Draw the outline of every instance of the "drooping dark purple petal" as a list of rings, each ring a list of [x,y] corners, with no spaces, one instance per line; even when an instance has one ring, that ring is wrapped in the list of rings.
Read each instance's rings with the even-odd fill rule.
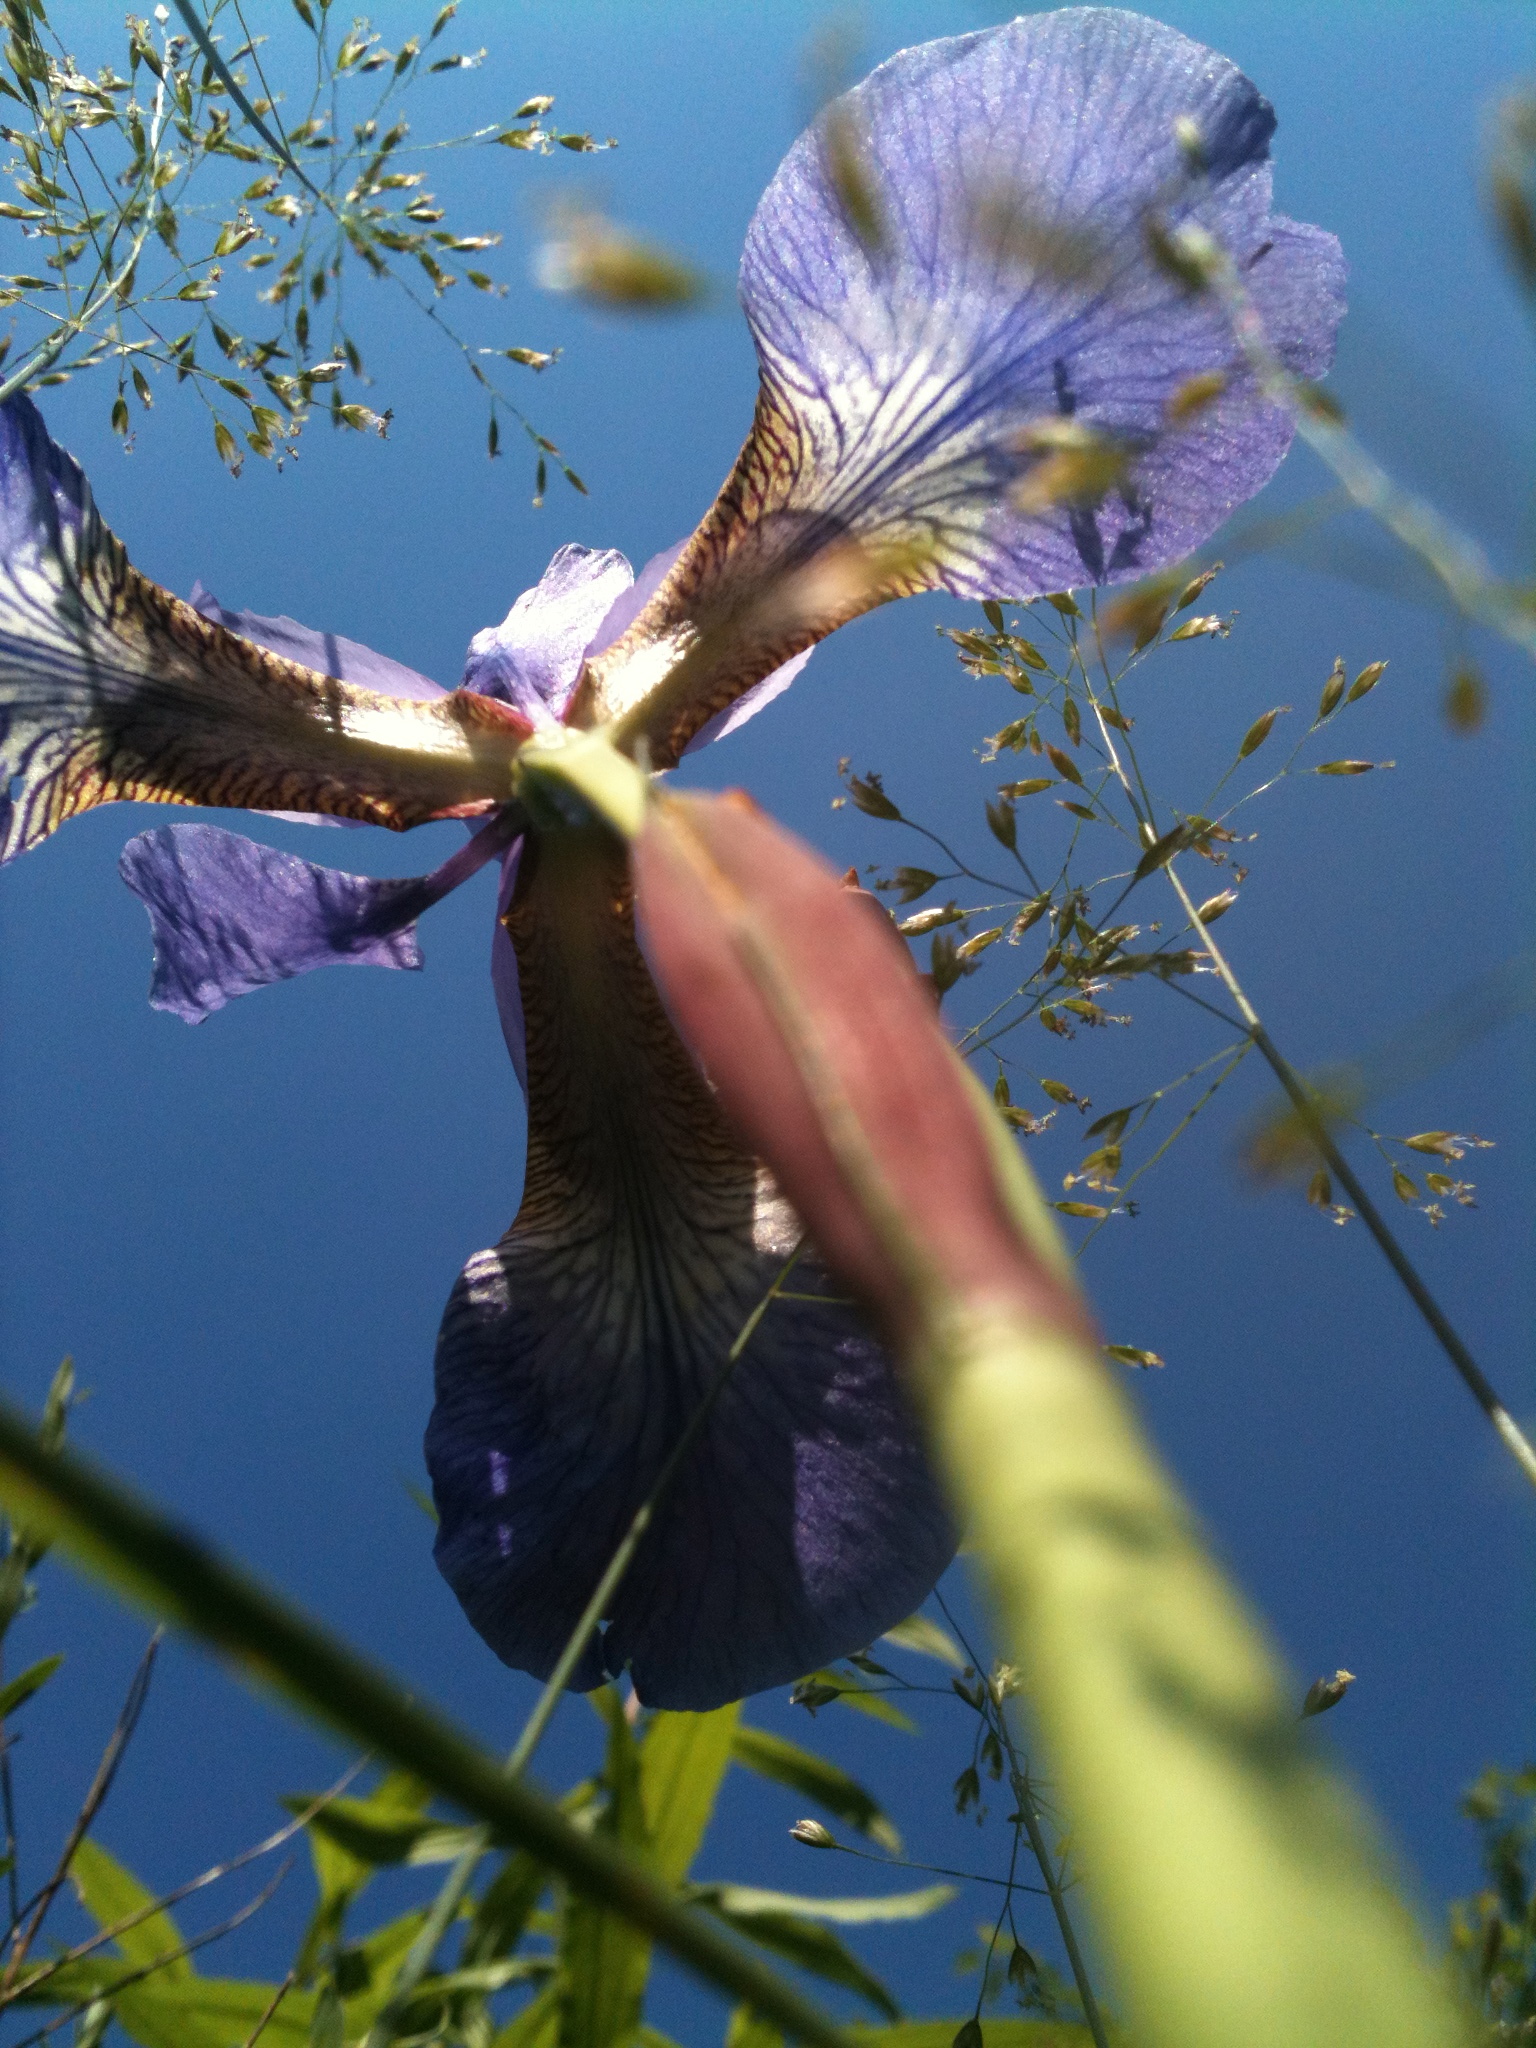
[[[507,702],[535,724],[549,723],[562,717],[581,670],[583,657],[610,609],[631,587],[634,575],[627,559],[616,551],[595,551],[569,543],[557,551],[537,586],[518,597],[502,624],[478,632],[471,641],[462,688]]]
[[[322,966],[361,965],[414,969],[422,964],[414,923],[421,914],[507,846],[507,829],[498,821],[486,827],[433,873],[420,877],[381,880],[330,870],[216,827],[200,824],[159,827],[131,839],[120,858],[120,874],[149,913],[155,946],[150,1003],[196,1024],[235,997]]]
[[[561,833],[530,847],[510,912],[526,1011],[530,1143],[523,1206],[502,1243],[469,1262],[443,1318],[427,1454],[441,1519],[436,1557],[474,1625],[505,1661],[543,1676],[551,1670],[603,1569],[745,1321],[779,1273],[798,1233],[793,1217],[725,1127],[713,1097],[672,1030],[633,942],[622,859],[602,836]],[[797,1296],[769,1307],[696,1449],[663,1504],[575,1684],[587,1688],[627,1664],[646,1703],[696,1711],[793,1678],[872,1639],[919,1603],[952,1555],[956,1536],[885,1355],[808,1254],[788,1285]]]
[[[667,766],[702,725],[799,649],[869,606],[925,587],[1005,598],[1131,578],[1180,559],[1269,478],[1291,441],[1289,414],[1260,398],[1218,304],[1174,277],[1152,251],[1157,231],[1198,223],[1228,249],[1283,360],[1304,377],[1326,370],[1342,308],[1343,261],[1332,235],[1271,215],[1270,106],[1229,61],[1152,20],[1112,8],[1071,8],[908,50],[877,69],[796,142],[757,208],[742,259],[741,294],[760,354],[761,385],[756,425],[714,508],[629,632],[590,664],[586,715],[647,737],[655,763]],[[1108,480],[1022,509],[1046,440],[1070,422],[1126,457]],[[1192,408],[1190,379],[1220,376],[1225,388]]]

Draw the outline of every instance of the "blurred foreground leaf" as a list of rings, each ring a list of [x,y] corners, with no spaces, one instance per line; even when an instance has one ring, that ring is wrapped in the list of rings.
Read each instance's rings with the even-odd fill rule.
[[[612,1842],[577,1830],[554,1805],[504,1773],[497,1760],[306,1616],[237,1568],[219,1559],[137,1497],[70,1452],[46,1450],[12,1407],[0,1403],[0,1500],[17,1520],[65,1545],[74,1557],[128,1598],[197,1635],[235,1663],[242,1674],[349,1738],[385,1756],[491,1827],[499,1840],[525,1848],[584,1896],[596,1899],[659,1941],[697,1974],[752,2004],[807,2042],[842,2048],[841,2033],[825,2015],[696,1909],[680,1905],[666,1888]]]

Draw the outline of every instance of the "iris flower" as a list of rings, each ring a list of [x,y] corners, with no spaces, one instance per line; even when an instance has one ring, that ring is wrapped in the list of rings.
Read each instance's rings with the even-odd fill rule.
[[[294,814],[398,828],[459,817],[473,834],[446,864],[418,880],[370,881],[201,825],[160,827],[132,841],[121,864],[155,928],[154,1002],[194,1021],[235,995],[330,962],[415,967],[417,916],[487,861],[501,865],[492,983],[529,1109],[522,1207],[504,1238],[467,1263],[441,1325],[427,1455],[441,1518],[436,1557],[475,1628],[508,1664],[547,1675],[623,1532],[741,1327],[795,1247],[801,1228],[678,1039],[636,943],[627,859],[615,837],[516,796],[518,751],[532,734],[597,728],[658,771],[763,708],[831,629],[876,604],[920,590],[1010,599],[1140,576],[1178,561],[1271,476],[1291,440],[1291,419],[1256,390],[1219,307],[1168,260],[1169,238],[1194,225],[1225,247],[1285,365],[1307,379],[1326,370],[1342,305],[1343,264],[1332,236],[1271,213],[1271,107],[1228,61],[1150,19],[1089,7],[1035,17],[899,53],[836,103],[791,149],[751,220],[739,281],[761,368],[755,423],[717,500],[688,542],[634,578],[621,555],[564,547],[501,624],[478,635],[452,692],[345,639],[165,592],[138,575],[96,513],[84,477],[19,398],[0,414],[0,851],[15,856],[87,806],[123,799]],[[696,1710],[792,1678],[871,1640],[918,1604],[951,1557],[956,1533],[884,1350],[855,1309],[839,1304],[810,1248],[760,1326],[575,1675],[582,1688],[628,1666],[643,1701]],[[1086,447],[1096,457],[1059,488],[1051,462]]]

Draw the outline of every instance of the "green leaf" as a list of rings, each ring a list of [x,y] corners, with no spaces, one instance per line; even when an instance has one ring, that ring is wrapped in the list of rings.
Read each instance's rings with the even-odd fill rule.
[[[342,2000],[333,1985],[327,1985],[317,1998],[309,2036],[309,2048],[345,2048],[346,2023]]]
[[[64,1658],[60,1652],[43,1659],[28,1668],[7,1684],[0,1692],[0,1720],[6,1719],[37,1692],[62,1665]]]
[[[811,1974],[855,1992],[890,2020],[900,2018],[899,2009],[887,1990],[831,1930],[789,1912],[735,1910],[721,1897],[707,1898],[701,1893],[698,1900],[741,1934]],[[734,1891],[735,1887],[719,1887],[721,1895]]]
[[[103,1931],[130,1916],[155,1907],[155,1896],[100,1845],[88,1836],[77,1846],[70,1873],[81,1903]],[[163,1910],[151,1910],[137,1924],[114,1937],[114,1948],[137,1969],[159,1964],[158,1974],[162,1981],[190,1980],[194,1975],[192,1963],[185,1955],[164,1963],[160,1961],[183,1946],[184,1938],[169,1913]]]
[[[315,1814],[309,1823],[312,1834],[324,1837],[338,1849],[350,1864],[367,1870],[401,1864],[419,1865],[452,1862],[469,1846],[476,1830],[443,1822],[421,1812],[419,1805],[397,1804],[388,1801],[337,1798]],[[288,1795],[281,1802],[291,1813],[302,1813],[312,1804],[315,1795]]]
[[[593,1899],[577,1896],[566,1907],[557,1960],[562,1989],[558,2039],[561,2048],[612,2048],[632,2035],[639,2022],[640,2005],[649,1971],[651,1943],[646,1935]],[[641,1790],[640,1752],[620,1699],[610,1685],[589,1696],[609,1728],[603,1782],[608,1801],[596,1830],[639,1857],[648,1857],[650,1845]]]
[[[32,1990],[43,1958],[33,1958],[30,1977],[24,1973],[13,1996],[19,2005],[84,2005],[121,1980],[127,1971],[122,1958],[109,1954],[100,1954],[63,1963]]]
[[[480,1965],[509,1954],[516,1946],[549,1880],[549,1870],[522,1851],[510,1855],[475,1904],[473,1919],[464,1941],[463,1960],[466,1964]]]
[[[967,1658],[946,1630],[928,1616],[919,1613],[911,1616],[882,1635],[881,1641],[916,1654],[924,1655],[947,1664],[957,1670],[964,1670]]]
[[[554,2048],[560,2018],[562,1987],[557,1979],[545,1987],[504,2027],[495,2035],[492,2048]]]
[[[758,2015],[750,2007],[738,2006],[732,2013],[725,2037],[724,2048],[783,2048],[784,2036],[778,2028]]]
[[[351,2039],[364,2034],[388,2001],[399,1966],[424,1925],[426,1907],[412,1908],[372,1932],[361,1944],[341,1950],[338,1974],[342,1982],[347,2037]]]
[[[792,1894],[730,1884],[698,1886],[691,1895],[710,1906],[737,1917],[749,1918],[755,1915],[787,1915],[798,1919],[825,1920],[840,1924],[867,1924],[918,1919],[942,1908],[958,1895],[956,1887],[945,1883],[896,1894],[825,1897]]]
[[[190,1978],[174,1982],[157,1975],[125,1989],[113,2001],[119,2025],[140,2048],[241,2048],[270,2006],[278,1985],[259,1981]],[[310,2048],[316,2003],[314,1994],[294,1989],[287,1993],[261,2035],[261,2048]]]
[[[678,1884],[686,1877],[697,1854],[731,1760],[740,1712],[739,1701],[710,1713],[655,1713],[647,1724],[640,1756],[641,1797],[653,1868],[664,1882]]]
[[[835,1764],[779,1736],[754,1727],[739,1726],[734,1734],[733,1751],[737,1763],[814,1801],[890,1853],[900,1854],[902,1839],[873,1796]]]

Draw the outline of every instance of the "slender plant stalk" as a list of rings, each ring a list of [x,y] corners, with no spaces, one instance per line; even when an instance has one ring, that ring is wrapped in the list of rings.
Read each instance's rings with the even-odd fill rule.
[[[85,331],[98,312],[115,296],[134,271],[154,226],[152,209],[146,206],[143,225],[133,241],[127,261],[106,281],[97,295],[81,312],[65,320],[50,339],[38,345],[9,375],[0,380],[0,406],[7,402],[35,378],[46,373],[63,354],[71,341]],[[158,83],[150,126],[145,176],[151,187],[159,164],[159,147],[165,119],[165,88],[163,79]]]
[[[25,1929],[18,1927],[0,1984],[0,1998],[10,1992],[57,1893],[66,1882],[75,1854],[107,1795],[142,1711],[162,1634],[156,1630],[137,1668],[126,1700],[85,1799],[68,1834],[53,1875],[42,1888]]]
[[[1097,2048],[1109,2048],[1105,2026],[1067,1908],[1065,1894],[1044,1835],[1028,1776],[1018,1768],[1011,1740],[1006,1734],[1013,1770],[1012,1788],[1032,1852],[1043,1876],[1082,2006],[1087,2026]],[[1006,1718],[999,1708],[999,1718],[1006,1730]]]
[[[1526,1478],[1536,1487],[1536,1451],[1445,1315],[1340,1150],[1303,1079],[1278,1051],[1170,861],[1165,870],[1184,910],[1236,1007],[1252,1040],[1288,1095],[1312,1142],[1349,1195],[1365,1225],[1440,1344]]]
[[[1536,1487],[1536,1451],[1444,1313],[1332,1137],[1304,1080],[1280,1053],[1193,902],[1171,857],[1163,867],[1186,915],[1238,1011],[1247,1034],[1283,1087],[1314,1145],[1355,1204],[1359,1216],[1455,1368],[1529,1482]],[[1146,833],[1156,837],[1156,827],[1137,800],[1096,697],[1089,692],[1109,762]]]
[[[749,1314],[720,1367],[609,1562],[550,1675],[505,1765],[507,1776],[520,1777],[541,1740],[589,1642],[605,1616],[660,1503],[694,1447],[744,1350],[802,1254],[803,1238],[798,1241],[767,1291]],[[450,1869],[419,1932],[399,1966],[389,1996],[365,2039],[364,2048],[386,2048],[458,1911],[481,1860],[492,1844],[491,1830],[482,1828]]]
[[[1059,1872],[1046,1844],[1026,1765],[1018,1753],[1001,1693],[993,1690],[983,1676],[981,1664],[941,1593],[937,1597],[941,1608],[974,1667],[991,1700],[998,1732],[1008,1754],[1010,1787],[1015,1799],[1018,1819],[1024,1826],[1032,1853],[1043,1878],[1063,1942],[1088,2028],[1096,2048],[1109,2048],[1104,2022],[1069,1913]]]

